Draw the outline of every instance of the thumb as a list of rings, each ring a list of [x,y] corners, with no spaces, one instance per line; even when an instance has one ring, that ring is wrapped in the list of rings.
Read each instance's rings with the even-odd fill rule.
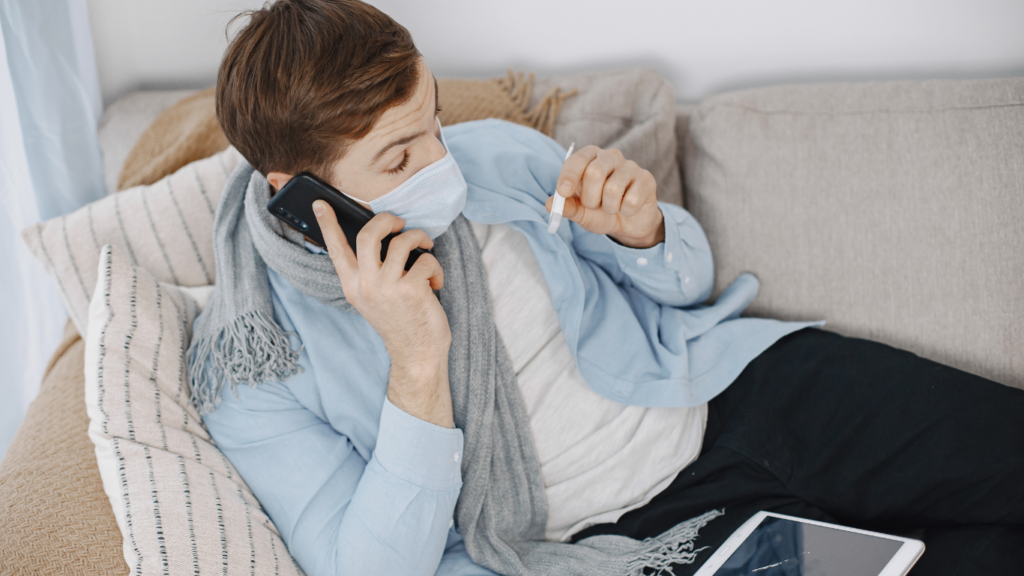
[[[328,203],[319,199],[313,202],[314,215],[320,228],[329,255],[339,274],[339,279],[342,275],[349,276],[355,274],[358,270],[358,266],[355,253],[349,245],[344,233],[341,228],[333,209]]]
[[[578,197],[573,196],[565,199],[563,213],[563,217],[567,218],[582,225],[583,223],[584,216],[587,210]]]
[[[564,206],[562,212],[563,216],[579,223],[582,218],[583,213],[586,209],[576,196],[565,198]],[[553,194],[546,199],[545,208],[548,213],[552,213],[555,195]]]
[[[601,209],[590,209],[584,206],[579,197],[574,196],[565,199],[563,211],[563,217],[575,222],[583,228],[596,234],[607,234],[614,230],[617,222],[617,216],[607,214]]]

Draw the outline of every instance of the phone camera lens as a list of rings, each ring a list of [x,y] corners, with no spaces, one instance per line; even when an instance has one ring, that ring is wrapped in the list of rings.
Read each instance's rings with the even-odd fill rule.
[[[281,217],[293,226],[305,232],[309,230],[309,224],[299,218],[283,207],[279,206],[275,210]]]

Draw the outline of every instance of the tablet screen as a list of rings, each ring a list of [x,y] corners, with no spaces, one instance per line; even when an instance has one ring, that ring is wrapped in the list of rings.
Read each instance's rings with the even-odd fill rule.
[[[901,541],[857,533],[769,516],[765,518],[716,572],[715,576],[878,576],[902,545]]]

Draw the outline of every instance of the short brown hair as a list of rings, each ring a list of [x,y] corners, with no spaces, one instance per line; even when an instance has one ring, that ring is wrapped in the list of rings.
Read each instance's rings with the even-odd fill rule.
[[[261,9],[242,13],[250,19],[230,43],[221,62],[216,85],[216,115],[228,140],[263,175],[276,171],[294,174],[307,170],[329,181],[329,168],[345,154],[348,145],[369,133],[384,111],[411,98],[419,81],[419,54],[407,29],[374,7],[357,0],[280,0]]]

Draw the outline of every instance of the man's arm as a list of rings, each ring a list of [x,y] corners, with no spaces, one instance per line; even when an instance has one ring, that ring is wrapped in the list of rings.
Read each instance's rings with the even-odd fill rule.
[[[576,224],[572,241],[578,253],[600,265],[620,284],[628,280],[645,294],[662,305],[683,306],[699,303],[709,298],[713,282],[713,268],[710,249],[702,228],[683,208],[657,200],[657,184],[652,174],[626,158],[617,150],[587,146],[566,159],[558,176],[557,193],[566,197],[564,216]],[[554,197],[547,199],[545,206],[550,212]]]
[[[713,259],[708,241],[700,224],[683,208],[674,204],[657,202],[664,216],[664,241],[645,248],[631,248],[615,241],[607,235],[590,233],[580,227],[573,228],[573,247],[580,256],[600,266],[619,284],[629,283],[660,304],[678,307],[684,307],[702,303],[710,297],[714,281]]]
[[[433,291],[443,288],[443,269],[431,253],[422,254],[407,272],[403,267],[414,247],[430,249],[434,243],[421,228],[400,232],[406,223],[402,218],[386,212],[376,213],[357,233],[357,248],[364,256],[358,259],[341,229],[333,208],[323,200],[315,200],[312,206],[346,298],[383,340],[391,361],[387,398],[404,411],[429,422],[450,428],[454,427],[447,365],[451,334],[446,314]],[[382,239],[390,233],[399,233],[391,240],[384,262],[379,257]]]
[[[455,506],[462,485],[460,467],[463,439],[461,430],[435,425],[403,412],[385,399],[375,451],[367,461],[347,437],[301,404],[292,393],[289,386],[312,386],[314,375],[303,350],[300,361],[306,371],[290,376],[288,385],[269,381],[255,388],[238,387],[238,399],[226,391],[216,410],[203,419],[218,445],[245,480],[279,530],[292,555],[309,576],[348,574],[435,574],[445,552]]]

